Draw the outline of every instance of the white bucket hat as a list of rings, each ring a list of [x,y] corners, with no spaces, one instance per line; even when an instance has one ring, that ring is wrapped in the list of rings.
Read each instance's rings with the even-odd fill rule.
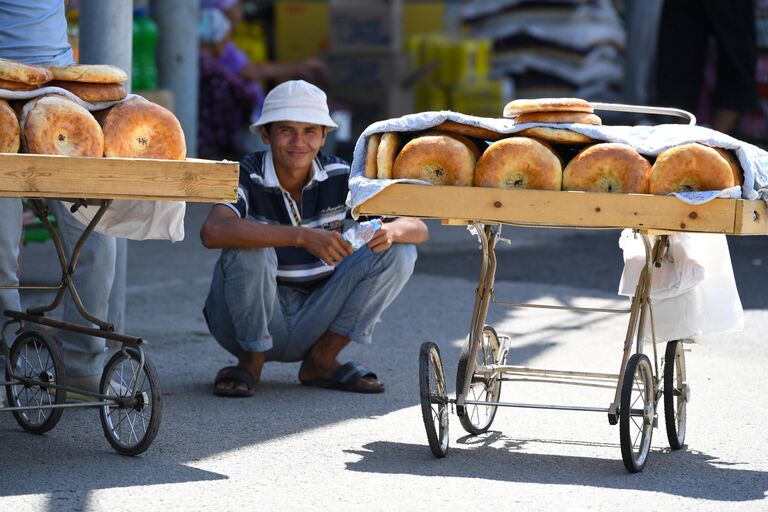
[[[326,94],[319,88],[303,80],[294,80],[282,83],[270,91],[265,98],[261,114],[258,120],[250,126],[252,132],[257,133],[259,127],[273,122],[282,121],[302,122],[324,126],[334,129],[339,127],[329,115]]]

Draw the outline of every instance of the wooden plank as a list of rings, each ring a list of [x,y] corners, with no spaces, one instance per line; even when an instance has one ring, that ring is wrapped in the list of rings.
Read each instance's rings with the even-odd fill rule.
[[[0,196],[15,197],[49,197],[62,198],[171,200],[201,202],[232,202],[236,201],[239,173],[239,164],[235,162],[224,162],[190,159],[184,161],[141,159],[70,157],[45,155],[0,154]]]
[[[650,229],[680,232],[695,232],[737,234],[768,234],[765,202],[727,199],[716,199],[701,205],[690,205],[673,197],[635,194],[615,194],[560,191],[516,190],[467,187],[447,187],[394,184],[359,206],[359,213],[367,215],[403,215],[427,218],[448,219],[470,219],[478,221],[537,226],[552,226],[594,228],[623,228]],[[752,221],[752,211],[757,212],[758,221]]]

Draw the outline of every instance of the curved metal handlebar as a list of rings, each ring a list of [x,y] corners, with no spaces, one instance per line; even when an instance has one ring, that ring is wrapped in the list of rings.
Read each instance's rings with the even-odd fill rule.
[[[688,125],[696,125],[696,118],[694,114],[681,109],[662,107],[642,106],[636,105],[590,102],[595,110],[613,111],[633,113],[640,113],[680,117],[688,120]]]

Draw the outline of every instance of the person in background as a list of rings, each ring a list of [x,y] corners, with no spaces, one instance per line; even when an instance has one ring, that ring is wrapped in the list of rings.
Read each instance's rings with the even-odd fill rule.
[[[0,57],[29,64],[65,66],[74,64],[73,54],[67,36],[64,0],[0,0]],[[84,244],[79,263],[73,278],[83,303],[89,312],[116,325],[118,331],[124,317],[126,253],[125,240],[117,241],[114,237],[92,233]],[[97,393],[106,349],[104,339],[61,330],[57,337],[61,345],[66,369],[65,384]],[[0,199],[0,285],[18,285],[18,247],[21,234],[22,216],[21,199]],[[60,201],[50,200],[49,204],[57,219],[65,249],[69,255],[85,229]],[[0,294],[0,311],[21,309],[18,290],[3,290]],[[63,321],[81,324],[85,323],[67,293],[64,304]]]
[[[382,313],[401,291],[413,271],[417,245],[428,238],[427,226],[418,219],[401,217],[383,225],[366,245],[355,251],[340,234],[349,210],[344,203],[348,192],[349,165],[341,159],[320,153],[329,130],[338,127],[329,115],[325,94],[317,87],[302,80],[282,83],[267,95],[261,116],[252,128],[258,130],[269,149],[245,156],[241,161],[237,204],[214,204],[201,229],[201,241],[206,247],[221,249],[203,312],[210,331],[222,347],[237,357],[239,364],[221,369],[215,379],[214,394],[225,396],[251,396],[266,361],[302,361],[298,376],[301,384],[364,393],[382,392],[385,388],[374,373],[360,363],[340,363],[337,356],[351,342],[370,344],[374,327]]]
[[[711,125],[714,129],[726,133],[733,133],[737,127],[740,115],[756,107],[757,101],[756,66],[757,50],[754,0],[664,0],[659,31],[656,82],[659,105],[681,108],[696,113],[701,94],[708,47],[708,37],[714,37],[717,51],[717,63],[716,86],[712,99],[713,116]]]

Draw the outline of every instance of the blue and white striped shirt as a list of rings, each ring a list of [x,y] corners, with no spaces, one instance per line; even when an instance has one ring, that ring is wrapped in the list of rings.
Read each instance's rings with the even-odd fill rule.
[[[313,175],[302,191],[301,205],[297,205],[286,191],[281,187],[274,168],[272,153],[268,151],[249,154],[241,160],[237,203],[231,204],[222,203],[234,210],[240,218],[273,225],[299,225],[309,228],[322,228],[327,230],[341,232],[349,211],[345,203],[348,190],[349,164],[337,157],[319,154],[313,162]],[[278,260],[278,284],[308,288],[320,283],[330,276],[334,269],[304,249],[297,247],[277,247],[276,251]],[[294,211],[299,218],[294,217]]]

